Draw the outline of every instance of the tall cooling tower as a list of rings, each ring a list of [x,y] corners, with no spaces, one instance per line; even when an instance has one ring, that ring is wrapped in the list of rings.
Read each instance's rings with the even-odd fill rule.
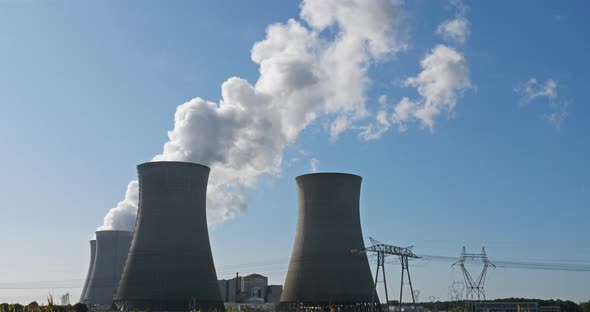
[[[182,162],[148,162],[138,166],[139,188],[139,208],[133,240],[119,288],[115,298],[115,304],[119,310],[186,311],[191,307],[195,309],[225,311],[217,282],[217,278],[210,246],[206,215],[206,197],[209,168],[198,164]]]
[[[84,302],[84,299],[87,288],[92,272],[94,265],[96,250],[96,240],[90,240],[90,262],[87,274],[85,281],[80,298],[79,302]]]
[[[114,294],[117,288],[130,247],[132,237],[132,233],[128,231],[96,231],[96,251],[94,263],[91,275],[84,296],[83,302],[107,307],[111,305],[113,301]]]
[[[314,173],[296,177],[298,192],[298,218],[295,241],[289,267],[280,301],[280,310],[296,310],[298,306],[319,306],[338,305],[340,311],[368,309],[370,307],[374,288],[373,280],[366,254],[352,254],[351,249],[364,249],[364,244],[360,221],[359,207],[361,176],[341,173]],[[376,295],[374,300],[378,302]]]

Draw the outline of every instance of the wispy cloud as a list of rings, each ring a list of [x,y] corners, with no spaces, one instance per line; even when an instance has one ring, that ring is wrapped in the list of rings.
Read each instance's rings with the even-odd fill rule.
[[[444,45],[438,45],[428,53],[421,63],[423,69],[417,76],[406,79],[402,85],[416,87],[421,97],[418,101],[410,101],[405,98],[396,105],[393,119],[396,124],[400,125],[400,129],[404,129],[404,123],[412,120],[416,120],[420,121],[423,127],[427,127],[432,131],[434,127],[436,117],[443,112],[453,113],[458,99],[464,92],[472,87],[469,75],[469,69],[465,58],[463,54],[451,47]]]
[[[319,171],[319,167],[320,161],[318,159],[314,158],[313,157],[310,161],[310,166],[311,172],[315,173]]]
[[[536,100],[540,100],[545,99],[549,105],[550,112],[543,114],[543,119],[547,121],[558,129],[569,114],[567,110],[568,106],[568,102],[560,97],[558,93],[559,83],[553,79],[548,79],[542,83],[535,78],[529,78],[526,82],[522,83],[513,90],[521,96],[520,101],[521,105],[526,105]]]
[[[369,124],[359,127],[360,130],[359,135],[360,138],[366,141],[376,140],[381,138],[383,134],[384,134],[390,129],[391,125],[388,114],[387,109],[387,95],[381,95],[378,100],[380,107],[375,116],[375,121]]]
[[[464,54],[455,47],[443,44],[439,44],[428,53],[421,62],[422,71],[417,76],[409,78],[402,82],[402,85],[416,88],[420,96],[418,100],[411,100],[405,96],[395,107],[392,119],[394,124],[397,124],[400,132],[407,130],[407,123],[411,121],[419,121],[423,127],[428,128],[433,132],[436,117],[444,112],[450,115],[454,113],[458,99],[468,90],[472,88],[469,68]],[[460,45],[465,44],[470,32],[470,23],[466,16],[468,8],[461,0],[450,0],[450,4],[455,9],[455,17],[446,20],[438,26],[436,33],[440,34],[444,39]]]
[[[556,81],[551,79],[546,80],[544,83],[538,82],[537,78],[530,78],[529,80],[515,88],[514,91],[521,94],[521,104],[527,104],[537,98],[542,97],[546,97],[550,100],[554,100],[557,96],[557,87],[558,85]]]
[[[455,8],[456,12],[454,17],[446,20],[437,27],[436,33],[440,35],[445,39],[461,45],[465,43],[470,33],[470,21],[466,18],[467,6],[461,1],[450,1],[451,5]]]
[[[397,125],[399,131],[404,133],[408,128],[408,124],[412,122],[419,122],[423,128],[433,131],[436,119],[440,114],[445,113],[450,116],[454,114],[457,101],[468,90],[472,89],[469,66],[463,53],[456,47],[445,44],[440,44],[432,48],[421,61],[422,71],[415,76],[407,78],[400,83],[403,86],[416,88],[420,97],[415,100],[405,96],[394,106],[392,114],[388,117],[387,107],[384,96],[380,98],[380,109],[376,111],[374,121],[360,128],[359,138],[367,141],[378,139],[394,125]],[[470,24],[466,16],[468,8],[461,0],[451,0],[450,3],[455,10],[455,14],[453,18],[444,21],[435,31],[445,39],[464,46],[470,32]]]
[[[567,109],[569,103],[565,102],[564,102],[557,105],[552,113],[545,113],[543,116],[545,120],[546,120],[553,125],[558,129],[560,128],[562,123],[566,118],[568,115]]]

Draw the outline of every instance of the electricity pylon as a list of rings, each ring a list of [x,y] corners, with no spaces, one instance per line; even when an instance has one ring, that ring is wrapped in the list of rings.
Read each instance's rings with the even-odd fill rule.
[[[487,254],[483,246],[480,254],[471,253],[467,253],[464,246],[459,260],[452,265],[453,266],[457,265],[457,263],[461,267],[465,282],[466,296],[466,300],[474,300],[476,295],[478,300],[485,300],[485,294],[484,287],[487,270],[489,266],[496,267],[493,263],[489,261]],[[477,259],[482,259],[483,267],[478,277],[474,280],[469,272],[465,266],[466,261],[476,260]]]
[[[462,300],[463,296],[463,292],[465,288],[465,286],[464,282],[453,281],[449,287],[448,286],[449,296],[449,300],[452,301],[458,301]]]
[[[404,274],[407,273],[410,288],[414,307],[415,308],[416,301],[410,275],[408,262],[409,258],[420,258],[412,252],[413,246],[407,247],[401,247],[384,244],[370,237],[372,245],[361,250],[352,250],[352,252],[364,253],[369,252],[377,253],[377,267],[375,279],[375,287],[372,298],[371,306],[374,307],[374,300],[377,289],[377,285],[380,267],[381,268],[383,277],[386,299],[387,306],[389,306],[389,302],[386,279],[385,272],[385,257],[389,255],[398,256],[402,267],[401,285],[400,290],[399,311],[401,312],[404,280]]]
[[[62,295],[60,303],[62,305],[69,305],[70,303],[70,295],[68,291],[66,294]]]

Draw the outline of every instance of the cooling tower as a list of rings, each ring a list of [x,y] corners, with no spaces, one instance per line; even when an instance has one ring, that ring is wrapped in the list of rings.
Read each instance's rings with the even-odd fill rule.
[[[139,207],[133,240],[115,300],[115,304],[119,310],[184,311],[191,309],[206,311],[225,311],[217,282],[217,278],[211,251],[207,226],[206,211],[206,197],[209,168],[198,164],[182,162],[148,162],[138,166],[139,188]]]
[[[360,221],[359,207],[361,176],[341,173],[315,173],[296,177],[298,192],[298,218],[295,241],[289,267],[280,301],[280,310],[294,310],[302,306],[319,306],[338,305],[340,311],[355,310],[368,310],[372,300],[374,284],[366,254],[354,254],[350,250],[364,248],[364,244]],[[374,300],[378,302],[376,295]]]
[[[117,288],[129,250],[133,233],[126,231],[96,231],[96,251],[94,263],[91,275],[84,296],[83,302],[90,304],[108,307],[112,304],[114,294]]]
[[[90,262],[87,274],[85,281],[80,298],[79,302],[84,302],[84,299],[87,288],[92,272],[94,265],[96,250],[96,240],[90,240]]]

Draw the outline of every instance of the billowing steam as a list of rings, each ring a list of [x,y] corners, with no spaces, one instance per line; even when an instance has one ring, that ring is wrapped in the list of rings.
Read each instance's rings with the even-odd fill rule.
[[[128,184],[124,199],[118,203],[116,207],[110,209],[104,219],[104,224],[96,229],[99,231],[106,230],[123,230],[132,231],[135,224],[135,220],[137,213],[138,203],[139,183],[135,179]]]
[[[387,0],[372,1],[304,0],[301,6],[300,17],[307,25],[293,19],[284,24],[274,24],[267,27],[265,39],[255,44],[251,52],[252,61],[260,65],[260,77],[254,85],[237,77],[230,78],[221,85],[222,99],[218,104],[197,97],[177,107],[174,128],[168,134],[169,140],[154,160],[171,160],[197,162],[211,167],[207,202],[209,223],[220,223],[247,209],[246,189],[255,185],[262,174],[277,175],[280,171],[284,149],[296,139],[300,132],[321,115],[333,116],[336,124],[342,125],[343,120],[357,120],[368,115],[365,103],[365,95],[368,82],[367,71],[371,63],[383,59],[404,48],[399,36],[401,9],[399,2]],[[134,225],[137,206],[137,182],[130,183],[124,200],[108,212],[99,230],[114,229],[131,230]],[[335,135],[347,129],[346,125],[335,127]],[[320,33],[328,29],[332,32],[326,36]]]
[[[371,64],[389,58],[406,46],[401,37],[400,24],[403,14],[400,2],[390,0],[304,0],[301,5],[300,21],[291,19],[286,23],[279,23],[268,26],[265,39],[255,44],[251,51],[251,60],[259,65],[260,76],[254,85],[238,77],[230,77],[221,86],[222,98],[218,104],[197,97],[177,107],[174,128],[168,133],[169,141],[165,143],[162,152],[154,157],[155,161],[171,160],[196,162],[211,166],[207,202],[209,223],[220,223],[247,209],[246,190],[256,185],[258,178],[263,174],[276,175],[280,173],[284,149],[295,141],[301,131],[321,116],[331,121],[330,135],[334,138],[351,127],[357,121],[371,115],[366,106],[365,94],[369,83],[368,69]],[[130,183],[124,200],[108,212],[99,230],[114,229],[133,230],[137,206],[137,182]]]
[[[369,141],[378,139],[394,125],[397,125],[400,132],[407,131],[409,123],[419,123],[422,128],[427,128],[432,132],[434,131],[435,119],[444,113],[453,116],[458,99],[467,91],[473,88],[470,78],[470,73],[466,58],[458,48],[443,44],[438,44],[429,51],[420,63],[422,71],[413,77],[409,77],[401,81],[402,86],[415,88],[420,98],[414,99],[403,97],[394,106],[391,116],[387,97],[384,95],[379,98],[380,109],[374,114],[374,120],[367,125],[360,127],[359,138]],[[436,33],[440,35],[446,40],[461,46],[465,44],[470,32],[470,24],[466,16],[468,8],[461,0],[449,0],[450,4],[455,10],[455,16],[451,19],[446,20],[437,28]]]

